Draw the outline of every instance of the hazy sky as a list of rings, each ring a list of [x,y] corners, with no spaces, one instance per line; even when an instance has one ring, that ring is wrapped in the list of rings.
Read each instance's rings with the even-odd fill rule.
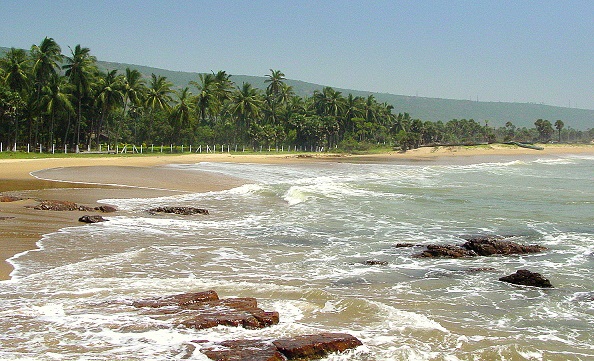
[[[229,73],[264,76],[270,68],[282,70],[288,78],[337,87],[418,96],[487,101],[508,101],[529,102],[594,109],[594,0],[517,1],[457,1],[453,0],[433,1],[280,1],[218,1],[112,0],[76,1],[0,0],[0,46],[28,48],[34,43],[38,44],[46,36],[53,37],[66,53],[77,44],[87,47],[100,60],[138,64],[174,70],[201,72],[225,70]]]

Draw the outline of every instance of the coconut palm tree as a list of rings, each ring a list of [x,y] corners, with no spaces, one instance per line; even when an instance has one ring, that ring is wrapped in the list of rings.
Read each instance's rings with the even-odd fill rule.
[[[56,70],[59,69],[59,65],[62,59],[61,50],[60,46],[55,41],[53,38],[45,37],[40,45],[34,45],[31,47],[32,73],[36,91],[36,97],[35,99],[38,117],[35,128],[35,143],[37,143],[40,123],[43,123],[42,114],[42,108],[39,103],[42,93],[42,89],[52,76],[56,74]]]
[[[95,132],[96,136],[97,145],[99,144],[101,135],[103,130],[103,126],[105,123],[105,119],[109,119],[109,116],[113,108],[118,105],[123,105],[124,96],[122,90],[123,86],[122,77],[117,76],[117,70],[113,70],[106,73],[101,73],[98,81],[96,101],[97,106],[101,109],[101,115],[99,123],[97,124]]]
[[[42,96],[40,100],[41,108],[46,114],[50,115],[51,120],[49,134],[50,138],[48,148],[54,144],[55,134],[55,119],[58,112],[74,113],[74,108],[72,104],[72,100],[71,89],[72,85],[68,82],[67,78],[54,73],[46,83],[42,89]]]
[[[165,110],[169,110],[172,99],[170,95],[172,92],[171,87],[172,83],[168,81],[166,77],[160,76],[156,76],[155,74],[151,74],[151,80],[148,87],[146,96],[145,105],[149,109],[150,113],[149,133],[149,137],[152,138],[152,133],[154,124],[154,116],[156,111]]]
[[[77,114],[76,137],[76,141],[77,147],[80,143],[80,130],[82,119],[82,106],[83,98],[89,93],[94,73],[96,70],[95,66],[96,58],[90,54],[90,49],[86,47],[82,47],[79,43],[74,50],[70,48],[71,52],[71,56],[65,57],[66,64],[62,66],[66,71],[65,75],[69,78],[70,83],[74,85],[75,89],[75,95],[77,102]]]
[[[270,69],[270,74],[265,76],[268,78],[265,81],[265,83],[269,83],[266,89],[268,103],[269,103],[272,119],[276,125],[277,119],[276,110],[279,99],[279,96],[281,93],[285,78],[285,74],[278,70]]]
[[[3,82],[7,85],[10,90],[17,92],[23,95],[29,84],[29,60],[25,51],[20,49],[11,48],[0,61],[0,67],[3,71]]]
[[[175,93],[177,97],[177,103],[172,110],[172,119],[174,131],[174,134],[180,134],[182,129],[189,129],[191,125],[191,115],[192,111],[191,98],[192,95],[188,87],[183,88],[185,89],[180,90]]]
[[[249,128],[250,130],[251,122],[260,114],[262,103],[260,92],[249,83],[244,82],[241,88],[238,87],[232,95],[232,101],[230,109],[231,113],[235,116],[238,121],[240,133],[244,135]]]
[[[558,137],[559,144],[561,141],[561,130],[562,130],[564,126],[564,122],[561,120],[557,120],[554,124],[555,127],[558,131],[559,139]]]
[[[197,111],[199,112],[200,118],[203,123],[206,122],[207,114],[211,113],[212,115],[212,110],[215,106],[217,100],[216,96],[216,92],[217,88],[216,81],[214,74],[199,74],[199,82],[191,81],[189,84],[195,86],[198,90],[198,94],[194,98],[196,105]]]

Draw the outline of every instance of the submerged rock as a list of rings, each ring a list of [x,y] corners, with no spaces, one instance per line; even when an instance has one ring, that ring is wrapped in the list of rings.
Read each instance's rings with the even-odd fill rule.
[[[299,336],[290,338],[280,339],[272,342],[260,340],[233,340],[220,342],[213,346],[203,348],[201,352],[212,360],[257,361],[309,360],[322,358],[331,353],[336,352],[341,352],[346,350],[355,348],[362,345],[361,341],[349,334],[339,333],[324,333],[320,334]]]
[[[169,296],[137,301],[133,302],[133,306],[138,308],[145,307],[158,308],[162,307],[175,306],[182,307],[189,306],[196,303],[202,303],[202,302],[219,300],[218,294],[213,289],[208,291],[190,293],[186,293]]]
[[[478,255],[475,252],[455,245],[441,245],[431,244],[433,245],[428,245],[426,250],[418,254],[414,255],[414,257],[419,258],[453,258],[474,257]]]
[[[500,237],[477,237],[468,240],[462,247],[473,251],[482,256],[503,255],[524,254],[541,252],[547,249],[546,247],[535,245],[523,245],[506,240]]]
[[[32,208],[39,210],[64,211],[85,211],[89,212],[94,210],[94,208],[77,204],[73,202],[66,201],[46,200],[42,200],[40,204]]]
[[[545,288],[551,288],[553,287],[549,280],[543,277],[541,274],[529,271],[530,270],[519,270],[513,274],[499,278],[500,281],[506,282],[519,285],[531,286]]]
[[[411,243],[396,243],[396,244],[392,246],[395,248],[410,248],[415,247],[418,245]]]
[[[289,360],[302,359],[322,358],[330,353],[336,352],[340,352],[363,345],[361,341],[352,335],[343,333],[321,333],[323,334],[298,336],[291,338],[276,340],[273,343],[281,353],[285,355]]]
[[[152,214],[161,213],[165,213],[181,215],[192,215],[196,214],[209,215],[209,211],[206,209],[191,207],[156,207],[148,210],[148,212]]]
[[[176,325],[181,325],[189,328],[202,329],[215,327],[220,325],[237,327],[241,326],[245,328],[254,329],[262,328],[279,323],[279,316],[278,312],[267,312],[258,307],[256,298],[236,298],[220,299],[215,291],[205,291],[207,292],[188,293],[153,299],[137,301],[132,304],[136,308],[147,307],[156,309],[165,308],[158,312],[164,315],[183,311],[190,316],[180,321],[176,321]]]
[[[85,215],[79,218],[79,222],[88,223],[96,223],[108,221],[99,215]]]
[[[259,340],[230,340],[218,343],[216,346],[204,348],[200,351],[212,360],[237,361],[284,361],[288,359],[271,343]]]
[[[503,237],[497,236],[468,236],[463,238],[468,241],[461,245],[428,245],[426,250],[413,256],[419,258],[456,258],[482,256],[501,255],[528,254],[542,252],[548,248],[537,245],[523,245],[510,241]]]
[[[117,208],[112,206],[107,205],[103,205],[93,208],[96,210],[105,213],[109,213],[116,212],[117,210]]]
[[[381,265],[383,266],[388,265],[388,263],[387,261],[375,260],[367,260],[363,262],[363,264],[371,266],[377,265]]]
[[[2,195],[1,197],[0,195],[0,202],[13,202],[21,200],[21,198],[13,196]]]

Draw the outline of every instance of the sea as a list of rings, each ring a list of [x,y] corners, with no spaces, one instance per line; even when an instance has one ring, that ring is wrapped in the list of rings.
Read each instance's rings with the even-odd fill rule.
[[[566,155],[556,156],[457,158],[418,162],[349,162],[342,160],[284,165],[212,163],[169,165],[189,174],[205,172],[245,179],[243,186],[219,192],[191,193],[148,199],[104,199],[122,210],[115,216],[106,215],[108,222],[66,228],[46,235],[38,242],[39,249],[18,254],[9,261],[16,267],[11,280],[0,282],[0,360],[207,360],[199,348],[224,340],[247,339],[267,340],[325,332],[347,332],[359,338],[364,345],[344,353],[328,355],[324,360],[594,360],[594,156]],[[280,312],[279,324],[259,330],[220,326],[206,331],[177,327],[165,316],[131,307],[134,300],[215,289],[220,297],[255,297],[263,310]],[[457,259],[431,259],[414,257],[428,244],[463,244],[465,236],[510,236],[515,243],[544,245],[548,250],[538,254]],[[555,286],[549,289],[513,285],[498,280],[520,269],[541,273]],[[209,209],[208,216],[151,215],[145,210],[158,206],[189,206]],[[396,247],[403,242],[413,247]]]

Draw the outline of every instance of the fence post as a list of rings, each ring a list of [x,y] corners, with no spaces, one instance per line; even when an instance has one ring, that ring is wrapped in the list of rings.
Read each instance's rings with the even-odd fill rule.
[[[30,151],[30,144],[27,144],[27,153],[31,152]]]
[[[52,144],[52,154],[55,154],[55,144]]]
[[[140,152],[142,155],[143,151],[143,144],[141,144]]]
[[[199,145],[199,151],[198,149],[199,153],[202,153],[202,147],[203,146]]]
[[[1,141],[0,143],[0,153],[2,153],[3,147],[3,145]]]
[[[40,142],[39,147],[39,153],[41,154],[43,152],[42,148],[42,144]]]
[[[191,154],[192,150],[192,146],[190,143],[189,147],[189,151]]]
[[[67,144],[64,144],[64,154],[67,154]]]
[[[174,145],[170,144],[170,154],[174,153],[173,152],[173,146]]]

